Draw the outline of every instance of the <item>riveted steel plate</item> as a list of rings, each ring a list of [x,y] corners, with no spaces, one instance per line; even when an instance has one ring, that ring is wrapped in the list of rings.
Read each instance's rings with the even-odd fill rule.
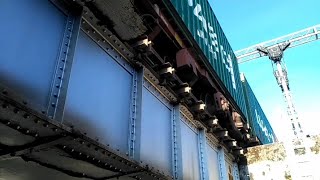
[[[149,167],[153,167],[156,169],[158,169],[168,175],[172,175],[171,164],[172,158],[171,151],[172,153],[171,144],[172,139],[171,136],[171,127],[172,109],[165,104],[160,101],[161,99],[164,100],[161,94],[151,87],[149,88],[144,86],[142,96],[142,114],[141,125],[140,154],[141,160],[144,164],[148,164]]]
[[[124,154],[128,152],[128,133],[131,97],[132,83],[132,74],[127,71],[123,68],[88,36],[82,31],[80,31],[75,57],[70,79],[69,88],[67,94],[64,122],[66,124],[78,128],[81,132],[85,133],[90,137],[97,140],[105,145],[109,145],[116,150],[120,150]]]
[[[212,146],[211,144],[207,143],[206,146],[207,155],[208,163],[207,161],[208,166],[209,180],[215,180],[219,179],[219,171],[218,156],[218,152],[217,148]]]
[[[179,120],[181,121],[180,126],[181,124],[181,139],[182,159],[183,179],[200,179],[200,164],[199,160],[200,160],[199,154],[198,141],[198,131],[199,130],[191,128],[189,125],[188,126],[184,120]]]
[[[44,0],[32,0],[26,1],[12,0],[1,1],[0,9],[0,20],[4,26],[0,30],[1,53],[0,54],[0,82],[7,87],[25,98],[26,101],[31,102],[38,111],[45,111],[48,105],[50,90],[57,61],[60,51],[59,51],[62,41],[68,17],[55,7],[50,1]]]
[[[16,132],[12,134],[18,136],[11,136],[11,141],[18,141],[21,143],[8,143],[0,142],[0,168],[1,178],[8,179],[27,179],[25,180],[60,179],[72,180],[81,179],[113,179],[118,178],[123,180],[130,179],[169,179],[168,177],[149,169],[144,168],[138,163],[107,146],[87,137],[76,129],[71,129],[68,127],[49,119],[45,116],[23,105],[20,100],[10,98],[10,94],[5,95],[0,94],[0,122],[3,132]],[[7,138],[11,134],[7,133]]]

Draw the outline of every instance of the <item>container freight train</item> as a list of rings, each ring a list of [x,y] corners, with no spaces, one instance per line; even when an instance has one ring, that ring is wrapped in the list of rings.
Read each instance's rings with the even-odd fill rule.
[[[247,109],[248,121],[250,125],[252,134],[258,137],[259,141],[263,144],[268,144],[273,143],[277,141],[277,139],[272,128],[257,99],[243,73],[242,72],[240,76],[243,85],[242,85],[245,97]]]
[[[0,18],[7,28],[0,28],[1,49],[0,58],[0,177],[6,179],[42,180],[61,179],[69,180],[82,179],[212,179],[239,179],[238,166],[237,162],[243,155],[243,149],[261,142],[251,136],[252,132],[247,122],[247,111],[236,60],[219,24],[206,1],[190,1],[179,4],[178,1],[128,0],[72,0],[31,0],[27,1],[11,0],[3,0],[1,4]],[[186,23],[185,15],[190,15],[190,24]]]

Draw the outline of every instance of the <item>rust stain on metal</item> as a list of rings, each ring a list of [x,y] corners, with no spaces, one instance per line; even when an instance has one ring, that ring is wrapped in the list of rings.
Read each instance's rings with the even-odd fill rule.
[[[94,2],[98,8],[100,8],[106,17],[107,16],[113,23],[113,28],[117,33],[123,40],[127,40],[132,39],[144,34],[147,30],[147,28],[143,25],[143,21],[140,16],[136,13],[133,5],[131,1],[129,0],[110,0],[106,1],[102,0],[97,0]]]

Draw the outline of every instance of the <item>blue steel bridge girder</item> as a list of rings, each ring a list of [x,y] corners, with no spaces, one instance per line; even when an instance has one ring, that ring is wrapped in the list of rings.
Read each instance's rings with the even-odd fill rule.
[[[48,106],[45,112],[16,95],[7,89],[0,96],[0,119],[4,120],[0,126],[4,125],[8,136],[12,134],[18,134],[24,144],[3,144],[0,152],[2,157],[0,163],[12,157],[18,158],[60,171],[71,176],[95,179],[107,179],[127,176],[136,179],[183,179],[183,168],[187,166],[182,158],[181,126],[180,122],[182,105],[177,103],[177,99],[173,92],[159,85],[159,81],[148,69],[137,66],[133,62],[133,55],[119,39],[103,26],[98,26],[98,21],[88,8],[84,7],[82,11],[77,11],[68,16],[55,68],[52,75],[53,79],[52,86],[49,93]],[[74,125],[65,120],[69,95],[76,92],[70,90],[71,83],[77,60],[77,51],[80,45],[80,39],[84,36],[93,43],[95,47],[109,57],[114,63],[130,77],[130,93],[127,125],[128,131],[125,129],[123,134],[118,134],[125,136],[125,148],[116,148],[115,142],[110,143],[100,139],[113,129],[103,129],[105,134],[94,137],[88,135],[89,127],[82,126],[85,130],[76,127],[77,123],[84,120],[93,124],[95,119],[85,119],[80,116],[75,118]],[[169,148],[167,153],[171,156],[168,160],[168,167],[160,168],[153,164],[143,162],[143,145],[142,136],[152,135],[159,127],[151,127],[147,130],[142,127],[144,122],[153,120],[152,114],[144,114],[143,99],[145,93],[170,113],[168,120],[167,128],[170,135],[166,142]],[[209,179],[208,172],[208,159],[206,149],[207,133],[202,121],[190,118],[195,127],[192,133],[197,134],[195,146],[197,150],[199,163],[199,170],[201,179]],[[107,175],[99,177],[88,169],[82,171],[78,169],[67,169],[66,164],[54,160],[59,157],[69,157],[72,162],[89,164],[97,169],[102,169]],[[47,151],[58,152],[55,156],[47,156],[45,160],[41,155]],[[82,86],[77,88],[77,93],[87,85],[86,78],[81,78]],[[82,108],[80,114],[84,111],[96,112],[98,105],[92,109]],[[85,105],[85,97],[80,97],[76,103]],[[92,81],[105,78],[102,76],[93,76]],[[108,120],[104,115],[101,121],[106,124]],[[95,93],[93,86],[93,92],[87,92],[88,96]],[[147,147],[151,149],[159,142],[152,142],[156,144]],[[99,102],[99,96],[92,96]],[[54,4],[58,7],[62,5],[58,3]],[[121,113],[126,113],[124,107]],[[149,116],[143,120],[143,115]],[[9,136],[13,139],[19,137]],[[104,103],[112,104],[112,101]],[[146,131],[150,134],[142,134]],[[112,110],[106,109],[107,113]],[[55,0],[52,2],[61,2]],[[184,107],[186,111],[190,110]],[[98,135],[98,127],[96,130]],[[63,12],[68,12],[62,9]]]

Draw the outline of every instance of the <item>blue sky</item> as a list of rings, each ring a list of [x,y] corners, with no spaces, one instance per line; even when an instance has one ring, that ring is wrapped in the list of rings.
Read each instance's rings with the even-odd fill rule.
[[[320,23],[320,0],[271,0],[267,1],[247,0],[209,0],[210,3],[233,49],[236,50],[242,49],[255,44],[282,36]],[[320,111],[319,107],[320,99],[320,40],[287,50],[284,57],[288,70],[289,81],[297,111],[300,116],[302,126],[304,131],[309,134],[320,134]],[[287,135],[291,133],[291,127],[289,121],[286,116],[286,108],[281,91],[276,82],[272,69],[271,63],[269,59],[265,57],[240,65],[241,72],[244,72],[249,82],[277,135],[280,140],[284,140]]]

